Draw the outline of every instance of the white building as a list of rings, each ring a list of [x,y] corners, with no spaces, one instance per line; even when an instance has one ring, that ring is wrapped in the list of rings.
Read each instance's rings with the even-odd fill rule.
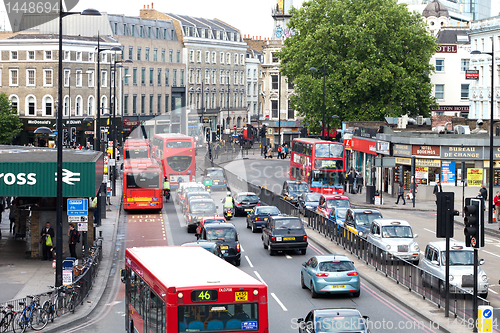
[[[264,60],[263,54],[254,49],[250,48],[246,52],[246,76],[247,86],[246,91],[247,95],[248,115],[247,119],[248,119],[252,122],[257,122],[259,119],[259,114],[261,114],[261,105],[259,102],[259,85],[260,69],[260,65]]]
[[[492,59],[491,55],[485,54],[471,55],[470,69],[479,70],[479,79],[476,81],[471,81],[470,98],[469,106],[470,106],[469,118],[474,119],[490,119],[491,106],[493,106],[494,119],[500,119],[500,59],[499,55],[500,43],[500,16],[496,16],[488,19],[472,22],[469,33],[472,51],[476,51],[491,53],[494,49],[495,57],[495,64],[493,76],[494,82],[493,105],[491,105],[491,91]]]

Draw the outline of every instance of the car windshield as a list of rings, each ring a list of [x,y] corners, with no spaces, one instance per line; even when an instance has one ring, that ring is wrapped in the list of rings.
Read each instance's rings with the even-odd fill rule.
[[[357,225],[370,225],[374,219],[381,218],[382,218],[381,214],[379,213],[371,212],[373,213],[356,213],[355,216],[355,220]]]
[[[207,177],[215,177],[213,178],[217,177],[217,178],[225,176],[223,175],[223,171],[219,169],[215,169],[217,170],[208,170],[207,173]]]
[[[354,265],[349,261],[332,261],[328,262],[320,262],[319,265],[319,271],[324,272],[338,272],[351,271],[355,270]]]
[[[192,213],[210,213],[215,214],[216,210],[215,204],[212,202],[191,202],[191,204],[190,208]]]
[[[256,215],[261,214],[280,214],[280,212],[278,208],[273,206],[268,206],[266,207],[259,207],[258,210],[257,208],[255,213]]]
[[[334,316],[316,316],[314,323],[316,330],[315,332],[321,333],[322,332],[360,332],[365,330],[365,325],[362,317],[356,316]]]
[[[275,228],[278,229],[302,229],[303,227],[301,221],[298,219],[280,219],[275,222]]]
[[[327,198],[326,203],[327,208],[340,207],[350,207],[350,203],[349,200],[345,199],[328,199]]]
[[[321,193],[316,193],[317,192],[313,193],[307,194],[305,196],[305,201],[308,202],[319,202],[320,196],[321,198]]]
[[[387,238],[413,238],[412,234],[412,230],[410,226],[383,226],[382,229],[382,237]]]
[[[189,200],[196,198],[200,199],[203,198],[210,198],[210,194],[206,193],[195,193],[197,194],[192,194],[187,196]]]
[[[335,210],[336,214],[336,218],[343,219],[345,219],[346,215],[347,209],[337,209]]]
[[[238,197],[238,201],[258,201],[259,199],[260,198],[256,195],[241,195],[239,196]]]
[[[463,251],[450,251],[450,260],[449,262],[450,266],[457,266],[461,265],[463,266],[474,265],[474,255],[473,251],[465,251],[461,250]],[[444,264],[446,261],[446,251],[442,251],[441,254],[441,262]]]
[[[234,229],[230,228],[211,228],[206,230],[206,236],[207,240],[221,240],[225,241],[232,240],[234,241],[236,238],[236,233]]]
[[[187,187],[184,189],[184,193],[186,193],[198,191],[205,191],[205,188],[202,186],[197,186],[195,187]]]
[[[290,193],[291,192],[305,192],[309,190],[309,186],[305,183],[295,184],[292,183],[288,185]]]
[[[215,223],[223,223],[227,222],[225,220],[217,219],[207,219],[202,223],[206,224]]]

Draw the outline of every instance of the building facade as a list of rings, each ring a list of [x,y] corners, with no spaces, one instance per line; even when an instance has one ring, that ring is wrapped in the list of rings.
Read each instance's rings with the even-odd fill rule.
[[[259,122],[261,113],[261,108],[262,106],[259,99],[260,90],[259,87],[259,79],[261,75],[261,64],[264,60],[263,54],[253,49],[249,48],[246,53],[246,75],[247,89],[246,87],[247,96],[246,96],[248,108],[248,114],[247,119],[250,119],[250,123],[255,123]]]

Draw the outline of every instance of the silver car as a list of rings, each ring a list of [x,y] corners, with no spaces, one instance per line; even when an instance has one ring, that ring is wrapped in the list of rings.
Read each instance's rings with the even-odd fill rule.
[[[452,241],[450,244],[450,257],[449,261],[450,277],[450,293],[463,293],[464,290],[473,293],[474,277],[474,252],[473,248],[466,247],[465,243]],[[430,285],[435,288],[439,288],[441,296],[445,297],[445,283],[446,241],[436,241],[430,243],[426,246],[425,253],[421,263],[421,268],[430,274],[422,273],[422,282],[424,287]],[[489,286],[487,274],[479,267],[478,270],[478,295],[486,300]],[[479,262],[480,265],[485,264],[482,258]]]
[[[416,265],[418,265],[420,257],[420,249],[418,244],[414,239],[418,237],[418,234],[413,234],[411,226],[407,221],[387,218],[373,219],[367,238],[368,242],[388,252],[389,256],[385,259],[392,260],[395,256],[406,260],[411,261]]]

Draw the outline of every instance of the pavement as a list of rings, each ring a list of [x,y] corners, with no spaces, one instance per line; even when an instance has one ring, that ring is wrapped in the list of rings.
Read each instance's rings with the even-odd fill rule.
[[[27,240],[14,239],[9,230],[9,209],[2,213],[0,228],[2,236],[0,240],[0,292],[0,303],[26,297],[27,295],[44,293],[51,290],[47,287],[55,284],[55,270],[52,266],[52,261],[43,261],[38,258],[33,258],[26,252]],[[96,228],[96,237],[102,236],[102,259],[99,270],[90,293],[82,305],[78,307],[74,314],[68,314],[56,319],[46,327],[44,331],[49,331],[86,317],[97,305],[103,294],[107,284],[109,273],[113,266],[113,258],[118,224],[120,215],[122,191],[121,180],[117,179],[116,196],[110,198],[110,205],[106,205],[106,218],[102,220],[101,226]],[[77,247],[77,254],[81,252],[81,242]],[[70,256],[68,248],[65,256]]]

